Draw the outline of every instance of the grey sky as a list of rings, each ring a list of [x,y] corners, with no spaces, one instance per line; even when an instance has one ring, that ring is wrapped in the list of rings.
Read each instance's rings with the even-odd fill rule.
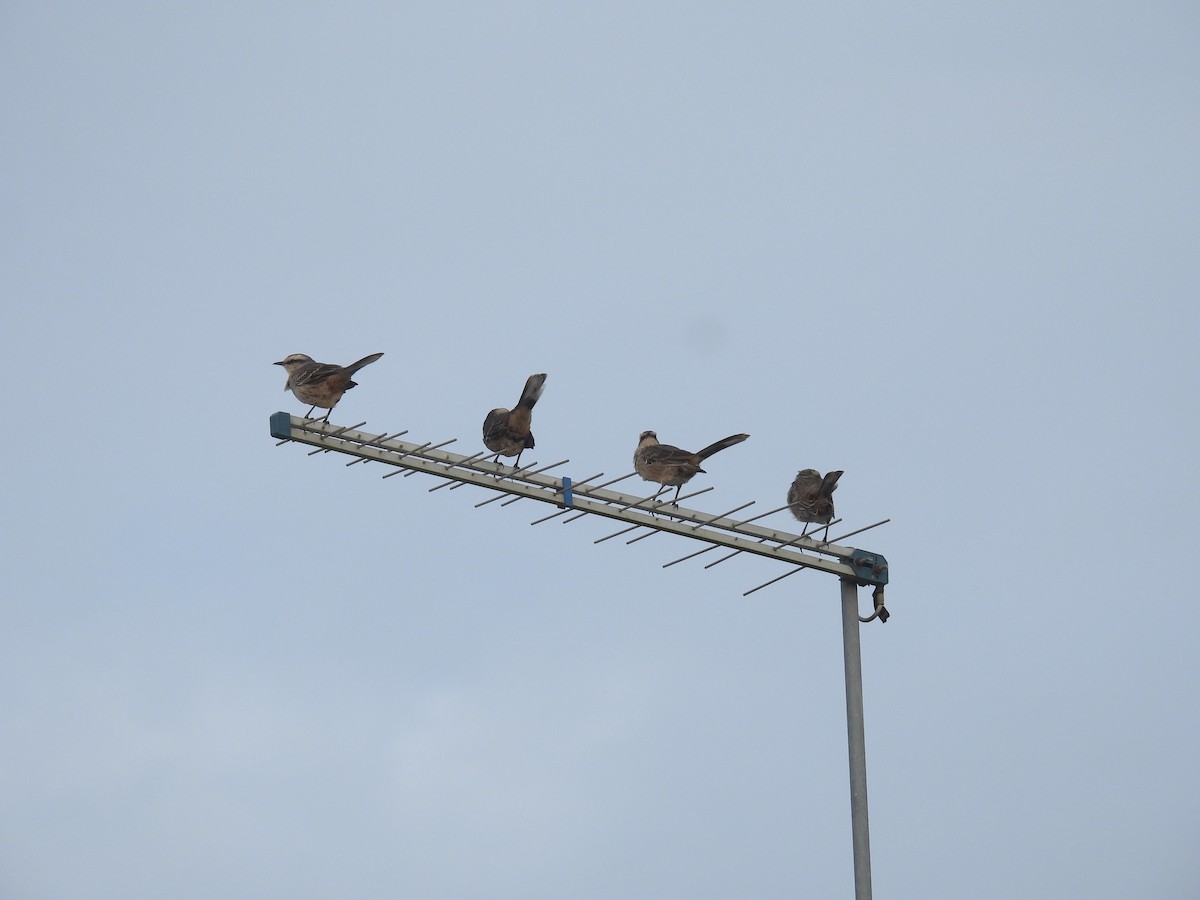
[[[571,458],[566,474],[625,473],[640,430],[694,449],[736,431],[752,439],[711,459],[697,506],[716,512],[747,500],[778,506],[797,468],[845,469],[836,500],[848,527],[893,518],[860,542],[890,559],[892,622],[862,631],[874,878],[878,898],[1181,897],[1200,894],[1200,759],[1191,574],[1196,551],[1199,14],[1194,4],[597,4],[9,4],[0,11],[0,259],[7,380],[0,663],[0,895],[4,898],[761,898],[850,896],[852,887],[837,582],[809,571],[744,599],[741,592],[780,571],[761,559],[660,567],[689,548],[674,538],[593,546],[605,523],[530,526],[532,505],[472,507],[484,497],[274,445],[266,425],[272,411],[304,412],[271,362],[296,351],[339,363],[384,350],[332,418],[476,450],[484,412],[513,402],[529,372],[550,373],[534,422],[540,460]]]

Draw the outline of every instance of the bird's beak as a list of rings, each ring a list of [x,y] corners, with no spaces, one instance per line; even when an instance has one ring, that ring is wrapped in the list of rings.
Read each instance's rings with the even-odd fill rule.
[[[280,366],[284,365],[284,361],[277,361],[272,364],[276,365],[280,365]]]

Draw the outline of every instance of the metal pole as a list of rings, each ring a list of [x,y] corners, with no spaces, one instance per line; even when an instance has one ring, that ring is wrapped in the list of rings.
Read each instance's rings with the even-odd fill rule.
[[[863,698],[857,588],[853,580],[841,579],[841,591],[848,742],[854,865],[855,900],[872,900],[867,792]]]

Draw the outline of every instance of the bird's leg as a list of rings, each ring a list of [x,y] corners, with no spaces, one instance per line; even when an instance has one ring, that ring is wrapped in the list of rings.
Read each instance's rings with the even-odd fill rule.
[[[647,499],[647,509],[651,514],[653,516],[658,516],[655,508],[658,504],[655,502],[660,495],[669,489],[667,486],[660,484],[659,487],[653,495]]]
[[[305,418],[307,419],[312,418],[312,414],[316,407],[314,403],[314,405],[310,407],[309,411],[306,413]]]

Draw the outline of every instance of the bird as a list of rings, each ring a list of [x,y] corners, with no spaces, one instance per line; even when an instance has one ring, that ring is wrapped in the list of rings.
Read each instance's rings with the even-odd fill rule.
[[[501,407],[493,409],[486,415],[482,428],[484,445],[496,454],[496,461],[501,456],[517,456],[514,465],[519,465],[520,456],[524,449],[533,448],[536,442],[530,429],[532,410],[542,394],[547,375],[542,373],[529,376],[519,399],[512,410]]]
[[[316,407],[327,409],[324,420],[328,424],[329,415],[346,391],[356,386],[351,377],[362,368],[385,355],[381,352],[369,355],[348,366],[316,362],[306,354],[294,353],[273,364],[283,366],[288,374],[284,389],[291,390],[298,399],[311,405],[305,418],[309,418]]]
[[[658,483],[661,487],[676,486],[674,503],[678,503],[680,488],[696,474],[704,472],[700,464],[713,454],[746,440],[749,434],[736,434],[722,439],[694,453],[658,441],[656,432],[649,430],[641,432],[633,458],[635,470],[644,480]]]
[[[815,469],[807,468],[799,471],[787,492],[787,502],[792,513],[800,522],[826,524],[826,539],[828,535],[828,526],[834,515],[834,504],[832,495],[843,472],[839,470],[829,472],[823,476]],[[801,536],[807,533],[807,523]]]

